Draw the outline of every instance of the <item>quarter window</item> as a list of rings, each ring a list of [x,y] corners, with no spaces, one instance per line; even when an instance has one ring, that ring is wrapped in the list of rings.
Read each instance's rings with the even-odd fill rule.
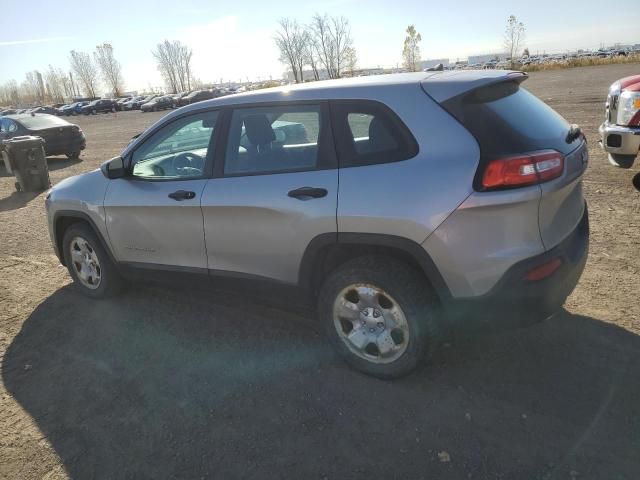
[[[418,148],[416,141],[402,121],[388,108],[378,102],[370,101],[338,101],[331,104],[341,167],[349,167],[392,162],[404,160],[411,158],[417,154]]]
[[[158,179],[173,179],[198,178],[203,176],[206,161],[213,153],[213,138],[218,112],[204,112],[175,120],[154,134],[133,152],[132,160],[133,166],[133,176],[141,178]]]
[[[233,112],[225,156],[224,175],[252,174],[310,170],[315,169],[319,161],[319,150],[321,130],[321,109],[319,105],[305,105],[301,106],[280,106],[237,109]]]

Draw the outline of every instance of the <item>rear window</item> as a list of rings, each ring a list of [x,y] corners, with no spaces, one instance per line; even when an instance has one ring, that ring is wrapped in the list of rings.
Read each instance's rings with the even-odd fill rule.
[[[565,119],[539,99],[515,82],[510,81],[479,88],[471,92],[444,102],[443,106],[474,135],[479,144],[483,159],[493,159],[509,155],[547,149],[553,149],[565,154],[571,152],[581,142],[579,138],[570,143],[565,142],[570,126]]]
[[[46,128],[68,126],[70,124],[64,120],[52,115],[44,114],[37,114],[34,116],[23,117],[18,120],[22,125],[28,129],[42,129]]]

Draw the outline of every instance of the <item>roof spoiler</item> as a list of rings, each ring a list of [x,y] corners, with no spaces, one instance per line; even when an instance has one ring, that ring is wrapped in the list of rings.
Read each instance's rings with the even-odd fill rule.
[[[421,87],[431,98],[440,103],[449,99],[473,90],[477,88],[508,81],[514,81],[521,83],[529,78],[527,73],[520,71],[508,71],[494,70],[472,71],[461,70],[441,73],[435,73],[425,79],[421,83]]]

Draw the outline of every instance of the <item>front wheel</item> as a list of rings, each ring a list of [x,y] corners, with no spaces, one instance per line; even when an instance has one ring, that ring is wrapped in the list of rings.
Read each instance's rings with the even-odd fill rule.
[[[625,169],[629,169],[633,166],[635,159],[636,155],[624,155],[609,153],[608,156],[609,163],[614,166]]]
[[[362,372],[381,378],[389,379],[403,376],[411,372],[425,356],[438,346],[437,321],[438,305],[430,287],[421,272],[409,265],[391,258],[376,256],[366,256],[349,261],[330,274],[324,283],[318,299],[318,315],[325,328],[330,342],[341,357],[353,367]]]
[[[105,298],[117,293],[121,286],[122,280],[116,267],[103,247],[97,236],[89,225],[84,223],[77,223],[72,225],[66,230],[63,240],[63,251],[65,262],[77,290],[81,293],[92,298]]]

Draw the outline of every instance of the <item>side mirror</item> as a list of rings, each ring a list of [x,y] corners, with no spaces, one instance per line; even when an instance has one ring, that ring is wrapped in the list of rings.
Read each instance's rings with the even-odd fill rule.
[[[124,165],[124,160],[118,156],[106,162],[101,165],[101,170],[104,176],[109,179],[113,179],[122,178],[126,176],[126,171]]]

